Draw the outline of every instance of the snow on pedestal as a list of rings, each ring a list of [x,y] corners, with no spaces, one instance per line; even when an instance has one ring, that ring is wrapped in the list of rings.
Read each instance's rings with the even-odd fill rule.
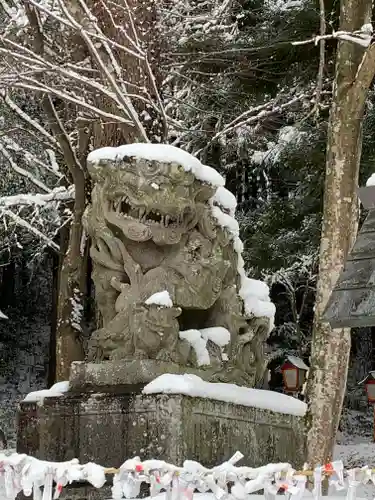
[[[159,377],[147,385],[143,390],[143,394],[182,394],[187,396],[211,399],[231,403],[237,405],[241,405],[286,414],[298,416],[304,416],[308,406],[303,402],[295,398],[282,394],[270,391],[247,388],[238,386],[233,384],[219,383],[212,383],[204,381],[196,375],[190,374],[180,375],[166,374]]]
[[[50,389],[35,391],[28,393],[22,402],[39,402],[43,403],[44,398],[53,397],[60,397],[69,390],[69,381],[63,381],[55,383]]]
[[[20,434],[23,438],[21,451],[50,461],[64,461],[75,455],[82,463],[89,461],[119,467],[126,457],[139,456],[143,460],[154,458],[181,465],[187,457],[210,467],[229,459],[237,449],[244,455],[244,462],[256,467],[269,463],[282,462],[292,463],[296,467],[302,467],[304,460],[304,449],[303,416],[307,407],[302,402],[279,394],[220,383],[206,383],[198,377],[190,375],[164,375],[156,379],[145,387],[142,394],[131,394],[111,392],[91,393],[81,397],[74,393],[69,396],[46,397],[42,403],[22,402],[19,423]]]

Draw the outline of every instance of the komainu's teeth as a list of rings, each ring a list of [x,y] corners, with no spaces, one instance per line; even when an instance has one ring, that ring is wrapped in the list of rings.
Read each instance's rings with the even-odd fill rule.
[[[167,215],[165,217],[165,226],[168,227],[170,221],[170,217],[171,216]]]

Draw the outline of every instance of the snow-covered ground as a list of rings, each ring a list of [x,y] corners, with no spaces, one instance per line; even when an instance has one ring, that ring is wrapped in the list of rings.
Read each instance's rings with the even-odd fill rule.
[[[343,461],[345,469],[367,466],[375,467],[375,452],[374,433],[373,428],[374,424],[373,409],[369,408],[367,412],[363,412],[351,410],[344,410],[341,426],[342,430],[338,433],[337,442],[334,452],[334,459]],[[359,486],[357,493],[358,497],[367,498],[375,498],[375,486],[370,483],[368,484]],[[336,496],[345,496],[347,491],[335,493]]]
[[[374,467],[375,463],[375,444],[370,438],[366,440],[362,437],[357,436],[353,436],[352,439],[353,442],[344,444],[337,444],[334,451],[334,460],[342,460],[346,468],[350,468],[361,467],[368,464],[370,467]],[[360,485],[357,490],[357,496],[362,498],[373,499],[375,496],[375,487],[371,482],[366,485]],[[331,490],[329,494],[342,497],[347,495],[347,491],[335,492]]]

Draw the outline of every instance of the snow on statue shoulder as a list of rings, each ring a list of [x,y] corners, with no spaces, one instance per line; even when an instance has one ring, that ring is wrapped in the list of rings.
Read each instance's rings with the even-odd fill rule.
[[[210,379],[217,381],[233,381],[252,386],[264,376],[263,346],[273,325],[274,306],[270,301],[268,287],[263,283],[246,277],[243,268],[242,249],[237,222],[234,218],[235,199],[224,187],[224,180],[217,171],[200,163],[198,159],[177,148],[166,145],[134,144],[116,148],[105,148],[92,152],[88,158],[88,169],[93,181],[92,203],[86,211],[84,219],[85,227],[92,240],[91,255],[94,265],[93,275],[97,304],[102,316],[103,326],[92,334],[89,344],[89,357],[90,361],[149,359],[210,371]],[[223,346],[223,328],[228,332],[228,342]],[[204,330],[208,328],[213,329],[208,337]],[[216,340],[214,327],[218,327]]]

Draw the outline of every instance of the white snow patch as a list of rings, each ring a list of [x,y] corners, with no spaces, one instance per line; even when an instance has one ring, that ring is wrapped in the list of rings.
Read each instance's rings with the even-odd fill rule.
[[[210,200],[211,207],[211,211],[219,226],[228,231],[232,238],[233,245],[238,257],[237,269],[241,279],[241,287],[239,293],[244,302],[245,312],[249,317],[266,317],[270,319],[270,331],[274,328],[275,305],[270,301],[269,288],[264,282],[247,277],[244,268],[244,262],[242,256],[243,244],[239,237],[239,225],[235,218],[223,212],[218,206],[214,205],[214,198]]]
[[[173,303],[170,296],[169,292],[167,290],[163,290],[165,291],[158,292],[150,296],[145,302],[146,305],[156,305],[161,307],[165,307],[169,308],[173,307]]]
[[[252,162],[258,165],[262,164],[265,159],[265,158],[269,153],[269,151],[254,151],[251,156],[250,158]]]
[[[53,392],[58,392],[63,393],[68,392],[70,385],[69,381],[61,381],[56,383],[49,389],[49,390]]]
[[[225,187],[219,186],[215,194],[212,199],[214,203],[216,203],[220,206],[227,210],[228,210],[230,216],[234,218],[237,205],[237,201],[235,196],[228,190]]]
[[[79,290],[76,287],[73,291],[73,295],[70,299],[71,305],[71,324],[74,329],[80,332],[82,331],[81,322],[82,322],[83,306],[81,299],[81,295]]]
[[[374,186],[375,184],[375,173],[373,174],[372,174],[368,180],[367,179],[366,186]]]
[[[31,392],[24,397],[23,402],[40,402],[42,403],[45,398],[52,397],[60,397],[69,390],[69,381],[63,381],[56,383],[49,389],[40,390]]]
[[[210,365],[210,357],[206,346],[207,344],[207,339],[203,338],[200,331],[193,329],[189,329],[191,330],[180,331],[179,334],[180,339],[185,340],[191,345],[195,352],[197,360],[197,365],[199,366]]]
[[[36,391],[28,393],[26,396],[23,401],[26,402],[43,402],[44,399],[50,397],[59,397],[63,395],[63,393],[56,391],[51,391],[50,389],[46,389],[44,390]]]
[[[187,396],[213,399],[220,401],[268,410],[280,413],[301,416],[305,415],[307,407],[305,403],[295,398],[271,391],[242,387],[232,384],[206,382],[197,376],[192,374],[177,375],[169,374],[165,374],[158,377],[147,385],[143,390],[143,394],[155,394],[159,393],[170,394],[183,394]]]
[[[371,34],[373,33],[373,27],[371,23],[366,23],[361,27],[360,31],[364,33]]]
[[[284,12],[292,10],[300,10],[304,8],[306,4],[307,3],[303,0],[267,0],[265,4],[266,7],[271,11],[275,13],[278,12]]]
[[[239,233],[239,224],[235,218],[225,213],[217,206],[211,204],[211,210],[212,214],[222,228],[227,230],[231,234],[233,238],[238,237]],[[212,198],[210,202],[213,202]]]
[[[67,188],[60,186],[50,192],[46,194],[20,194],[8,196],[0,197],[0,205],[8,207],[19,205],[26,205],[45,206],[50,203],[64,201],[68,201],[74,199],[74,185]]]
[[[95,164],[101,160],[120,160],[126,157],[132,157],[154,161],[159,161],[169,163],[176,163],[182,166],[186,172],[192,172],[197,179],[203,182],[216,186],[224,186],[225,182],[223,177],[214,169],[208,166],[202,164],[199,160],[188,153],[174,146],[163,144],[134,143],[117,147],[106,147],[98,149],[90,153],[87,158],[88,162]]]
[[[301,369],[308,371],[309,369],[309,368],[304,362],[301,358],[294,356],[288,356],[287,358],[290,362],[291,363],[298,368]]]
[[[269,294],[269,288],[267,284],[259,280],[248,278],[244,273],[243,269],[238,271],[242,274],[241,287],[239,293],[244,301],[245,309],[245,313],[250,316],[261,317],[268,317],[271,321],[270,330],[272,330],[276,310],[275,305],[271,302]]]
[[[205,328],[200,330],[201,335],[204,339],[212,341],[215,344],[221,347],[226,346],[230,341],[230,332],[226,328],[222,327],[211,327]]]
[[[0,319],[8,319],[8,318],[0,309]]]
[[[245,309],[245,313],[250,316],[261,317],[266,317],[270,319],[270,331],[274,328],[274,318],[276,310],[275,305],[270,301],[269,288],[267,284],[259,280],[246,277],[243,267],[239,271],[241,275],[241,287],[239,293],[244,302]]]

